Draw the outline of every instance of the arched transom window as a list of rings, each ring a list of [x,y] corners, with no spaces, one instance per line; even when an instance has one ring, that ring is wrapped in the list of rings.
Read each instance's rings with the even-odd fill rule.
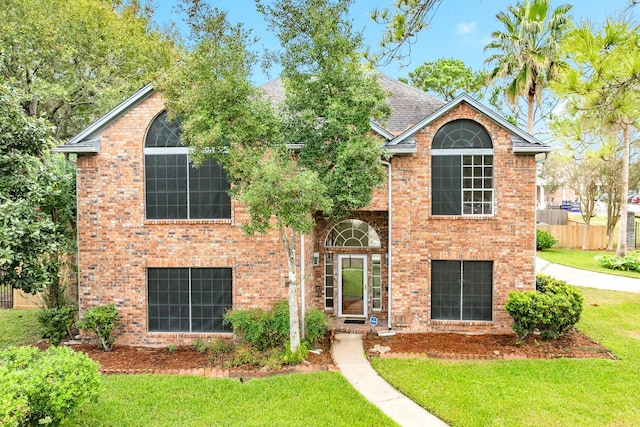
[[[368,247],[377,248],[381,247],[380,239],[376,231],[365,222],[354,219],[348,219],[340,222],[333,227],[328,234],[325,243],[325,247]]]
[[[490,135],[482,125],[466,118],[449,122],[439,129],[432,142],[432,215],[492,215],[494,210],[494,180],[493,145]]]

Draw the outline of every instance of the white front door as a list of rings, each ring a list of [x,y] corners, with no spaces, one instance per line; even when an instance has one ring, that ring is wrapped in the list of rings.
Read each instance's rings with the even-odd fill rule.
[[[367,255],[352,255],[340,254],[338,257],[338,276],[339,316],[360,317],[367,317]]]

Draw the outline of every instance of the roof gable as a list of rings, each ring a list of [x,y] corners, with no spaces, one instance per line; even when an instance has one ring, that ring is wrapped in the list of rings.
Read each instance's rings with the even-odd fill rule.
[[[102,130],[107,127],[134,107],[146,99],[156,91],[150,83],[135,93],[120,104],[108,112],[64,144],[56,147],[52,150],[53,152],[72,153],[81,153],[96,154],[100,152],[100,142],[99,135]]]
[[[463,93],[450,102],[442,106],[403,132],[387,143],[388,147],[393,151],[393,147],[403,145],[407,146],[407,141],[412,141],[415,133],[450,111],[459,105],[464,103],[493,121],[500,126],[512,133],[513,153],[531,154],[548,152],[552,151],[552,148],[520,128],[511,123],[503,117],[474,99],[465,93]]]

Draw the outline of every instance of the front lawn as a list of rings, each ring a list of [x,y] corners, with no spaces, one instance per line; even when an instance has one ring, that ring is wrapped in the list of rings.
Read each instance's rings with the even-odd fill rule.
[[[103,376],[103,388],[98,402],[86,405],[80,415],[65,425],[72,426],[270,426],[392,426],[396,424],[362,397],[336,371],[319,373],[278,376],[241,382],[233,379],[213,379],[183,376],[143,375],[127,376],[123,375]]]
[[[38,322],[37,317],[39,310],[24,310],[0,309],[0,350],[13,345],[18,346],[32,344],[39,340],[40,336],[40,326]]]
[[[407,359],[373,359],[373,366],[386,380],[423,406],[453,426],[601,426],[605,425],[626,426],[640,425],[640,406],[637,401],[640,394],[640,295],[623,292],[583,289],[586,305],[582,320],[578,324],[578,329],[614,352],[619,360],[573,359],[509,361],[481,361],[475,362]]]
[[[574,249],[549,249],[542,251],[537,251],[536,256],[547,261],[558,264],[585,270],[634,278],[640,278],[640,272],[613,270],[605,268],[600,266],[599,262],[594,259],[599,254],[615,255],[615,252],[605,251],[589,251]]]

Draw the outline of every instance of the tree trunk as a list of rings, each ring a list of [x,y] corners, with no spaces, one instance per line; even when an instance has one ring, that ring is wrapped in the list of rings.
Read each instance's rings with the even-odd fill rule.
[[[535,99],[534,94],[529,93],[528,97],[528,101],[527,120],[527,132],[531,135],[533,135],[534,116],[535,110]]]
[[[295,244],[295,238],[297,233],[291,230],[291,235],[288,235],[284,225],[278,221],[278,227],[285,251],[287,260],[288,272],[288,302],[289,310],[290,342],[290,349],[293,354],[300,348],[301,341],[300,334],[300,325],[298,305],[298,288],[296,267],[295,260],[296,251]]]
[[[583,235],[582,250],[587,250],[589,249],[588,244],[589,224],[590,226],[589,222],[585,222],[584,225],[583,231]]]
[[[629,189],[629,173],[630,151],[630,125],[624,122],[623,127],[623,152],[622,185],[620,216],[620,225],[618,242],[616,256],[625,258],[627,250],[626,244],[627,230],[628,195]]]

